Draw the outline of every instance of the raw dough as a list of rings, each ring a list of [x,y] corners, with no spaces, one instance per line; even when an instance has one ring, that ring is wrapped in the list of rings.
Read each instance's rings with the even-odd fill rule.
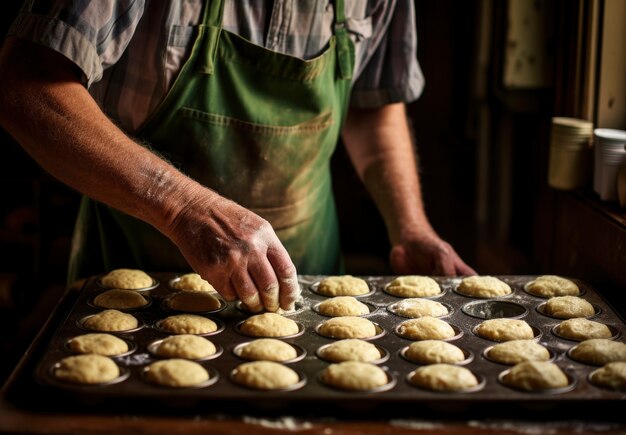
[[[116,269],[111,271],[101,278],[100,282],[104,287],[118,289],[129,289],[134,290],[147,288],[153,286],[153,279],[147,274],[144,271],[135,269]]]
[[[557,297],[551,297],[545,304],[543,309],[545,313],[551,316],[562,319],[567,319],[581,317],[589,317],[595,315],[595,308],[586,300],[576,296],[559,296]]]
[[[174,315],[166,318],[159,322],[158,326],[165,331],[176,334],[206,334],[217,330],[217,324],[212,320],[201,316],[189,314],[182,314],[180,315]]]
[[[512,365],[526,361],[548,361],[550,358],[550,352],[542,345],[532,340],[512,340],[497,344],[490,349],[487,353],[488,358],[500,363]]]
[[[378,348],[374,344],[358,339],[343,339],[322,347],[318,351],[319,357],[325,360],[336,363],[346,361],[353,361],[370,362],[380,359],[382,355]]]
[[[565,338],[578,341],[581,341],[593,338],[611,338],[613,334],[607,325],[583,318],[574,318],[563,321],[555,327],[557,334]]]
[[[174,310],[188,312],[204,312],[215,311],[221,308],[221,303],[219,299],[207,292],[185,291],[181,291],[178,293],[174,294],[168,298],[166,303],[169,308]]]
[[[621,361],[626,363],[626,344],[608,339],[588,339],[578,344],[570,349],[569,354],[573,359],[587,364],[598,365],[603,365],[608,363]]]
[[[580,294],[580,290],[575,283],[567,279],[558,276],[550,275],[546,275],[537,278],[526,285],[526,290],[530,293],[542,297],[564,296],[567,295],[575,296]]]
[[[352,296],[337,296],[324,301],[318,305],[318,309],[319,313],[330,317],[349,316],[358,316],[368,314],[370,313],[369,307]]]
[[[360,317],[348,316],[336,317],[325,321],[319,326],[318,331],[321,335],[328,337],[340,339],[345,338],[367,338],[374,337],[377,333],[376,326],[368,319]]]
[[[495,277],[489,276],[471,276],[463,279],[457,288],[458,292],[465,295],[475,297],[486,298],[502,296],[512,293],[511,287],[506,283]]]
[[[200,274],[194,273],[189,273],[181,276],[173,282],[172,287],[177,290],[186,291],[195,291],[216,292],[215,288],[207,281],[201,278]]]
[[[484,338],[496,341],[504,341],[524,339],[534,339],[534,331],[526,321],[517,319],[499,318],[484,321],[476,327],[476,334]]]
[[[83,321],[83,326],[89,329],[94,330],[107,332],[114,331],[125,331],[134,329],[138,327],[138,322],[135,316],[112,309],[108,309],[87,318]]]
[[[110,289],[96,296],[93,301],[94,305],[102,308],[125,309],[137,308],[145,306],[149,303],[144,296],[135,291],[118,289]]]
[[[427,389],[439,391],[460,391],[475,387],[479,384],[478,380],[474,374],[467,368],[449,364],[433,364],[418,368],[409,375],[409,382],[414,385]]]
[[[251,388],[263,390],[275,390],[288,388],[300,382],[299,374],[292,369],[282,364],[271,361],[255,361],[253,362],[243,363],[233,370],[231,377],[238,384]]]
[[[410,275],[406,276],[397,277],[388,284],[385,290],[388,293],[400,297],[431,297],[443,293],[438,283],[432,278],[425,276]]]
[[[263,337],[278,337],[291,336],[297,334],[299,330],[298,324],[292,320],[275,313],[265,313],[261,314],[255,315],[245,320],[241,325],[240,331],[248,336]]]
[[[597,385],[616,390],[626,390],[626,362],[611,362],[598,369],[591,373],[590,378],[591,382]]]
[[[151,382],[160,385],[172,387],[189,387],[198,386],[209,380],[209,374],[201,365],[195,362],[183,359],[179,359],[175,358],[153,362],[147,368],[145,372],[146,378]]]
[[[170,358],[199,359],[205,358],[216,353],[217,349],[212,342],[200,336],[188,334],[181,334],[167,337],[161,341],[154,351],[157,355]]]
[[[112,356],[122,354],[129,351],[128,344],[123,340],[110,334],[102,333],[92,333],[90,334],[86,334],[72,338],[68,343],[70,349],[74,352],[82,354],[96,354],[106,356]]]
[[[356,361],[347,361],[329,365],[321,374],[321,380],[328,385],[345,390],[361,391],[370,390],[384,386],[389,382],[386,372],[379,367],[371,363]]]
[[[397,329],[398,334],[406,338],[413,340],[436,340],[449,339],[455,336],[456,334],[455,330],[446,322],[437,318],[427,316],[405,321],[400,324]]]
[[[279,362],[289,361],[297,357],[297,352],[295,348],[288,343],[272,338],[261,338],[250,342],[244,346],[239,348],[238,355],[242,358],[249,360],[261,360]]]
[[[406,349],[404,356],[408,359],[415,362],[423,364],[428,364],[443,363],[452,364],[464,361],[466,357],[463,351],[455,345],[444,341],[436,340],[424,340],[411,343]]]
[[[109,382],[120,376],[120,370],[113,360],[105,356],[91,354],[66,357],[62,359],[57,367],[54,371],[54,376],[59,379],[73,383],[84,384],[95,384]]]
[[[425,316],[440,317],[449,314],[448,309],[446,306],[438,302],[426,299],[414,298],[410,298],[408,299],[404,299],[399,302],[394,303],[389,306],[389,310],[394,313],[403,317],[416,318]]]
[[[327,277],[321,280],[316,291],[320,294],[328,296],[355,296],[369,293],[370,289],[366,281],[360,278],[354,277],[350,275],[345,275],[341,276],[335,276]]]
[[[555,363],[540,361],[527,361],[516,364],[501,379],[504,384],[512,387],[530,391],[543,390],[566,387],[570,383],[564,372]]]

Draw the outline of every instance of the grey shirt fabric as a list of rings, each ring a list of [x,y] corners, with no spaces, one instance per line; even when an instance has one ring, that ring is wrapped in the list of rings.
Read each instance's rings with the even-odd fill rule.
[[[204,0],[28,0],[24,5],[8,34],[46,46],[62,54],[76,64],[82,72],[82,80],[107,114],[128,132],[137,131],[167,93],[189,54],[197,33],[197,27],[202,18]],[[356,58],[351,105],[358,107],[377,107],[394,102],[410,102],[418,98],[424,86],[424,79],[416,57],[417,45],[414,4],[412,0],[346,0],[346,26],[355,45]],[[332,35],[334,18],[334,0],[225,0],[223,28],[268,49],[304,59],[312,59],[325,50]]]

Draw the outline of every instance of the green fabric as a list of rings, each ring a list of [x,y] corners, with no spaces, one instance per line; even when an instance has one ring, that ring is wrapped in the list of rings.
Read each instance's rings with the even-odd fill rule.
[[[210,2],[190,56],[165,99],[138,133],[158,152],[187,175],[267,219],[290,254],[300,274],[337,274],[340,263],[339,233],[331,187],[329,161],[337,142],[349,98],[355,51],[343,25],[343,0],[335,2],[338,11],[335,33],[326,51],[311,60],[304,60],[265,49],[221,28],[223,0]],[[85,199],[77,227],[94,237],[83,236],[84,251],[76,251],[74,277],[86,270],[90,274],[85,255],[93,237],[100,247],[91,251],[106,270],[116,267],[137,267],[147,270],[183,270],[188,267],[172,243],[150,226],[113,209]],[[87,231],[92,224],[84,221],[95,217],[99,231]]]

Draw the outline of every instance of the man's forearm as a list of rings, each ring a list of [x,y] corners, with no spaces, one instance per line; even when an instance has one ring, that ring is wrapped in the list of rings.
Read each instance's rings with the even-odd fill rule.
[[[433,231],[424,212],[414,149],[407,122],[404,104],[394,104],[375,109],[350,109],[343,131],[343,139],[350,157],[361,179],[372,196],[385,221],[392,244],[398,243],[402,237],[403,228],[410,228],[413,232],[417,227],[422,231]]]
[[[201,187],[154,154],[128,137],[107,118],[74,74],[70,63],[61,56],[33,44],[10,38],[5,44],[0,61],[1,105],[0,123],[27,151],[42,167],[64,183],[93,198],[150,223],[162,231],[166,230],[187,201],[191,201],[195,190]],[[28,59],[20,54],[26,51],[30,54]],[[34,49],[36,62],[31,61]]]

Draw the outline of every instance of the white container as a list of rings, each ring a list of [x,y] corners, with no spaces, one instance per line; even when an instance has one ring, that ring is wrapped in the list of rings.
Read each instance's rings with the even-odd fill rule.
[[[617,188],[618,176],[621,166],[626,163],[626,131],[613,129],[594,129],[594,190],[600,197],[604,201],[614,201],[618,200]]]

